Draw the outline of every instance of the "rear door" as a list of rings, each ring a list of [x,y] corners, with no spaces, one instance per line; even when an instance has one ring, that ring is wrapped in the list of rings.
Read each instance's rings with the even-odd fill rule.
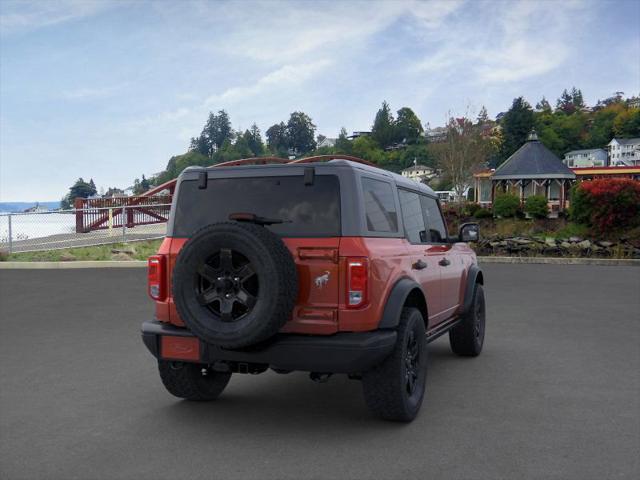
[[[242,175],[209,179],[204,189],[199,187],[197,180],[183,181],[180,186],[174,225],[174,236],[188,238],[201,227],[212,223],[228,221],[231,214],[248,213],[278,221],[265,227],[280,236],[290,251],[296,264],[299,283],[297,303],[291,319],[283,326],[283,331],[301,333],[328,334],[337,332],[339,292],[338,255],[341,232],[340,185],[339,178],[332,174],[314,174],[311,179],[305,178],[302,169],[298,175],[274,175],[275,169],[256,171],[256,176],[246,176],[251,170],[244,171],[238,170]]]
[[[398,189],[399,196],[405,233],[411,258],[411,267],[414,278],[420,283],[427,298],[429,321],[430,328],[441,320],[443,308],[440,275],[440,267],[438,263],[442,256],[441,252],[434,250],[432,245],[429,245],[429,235],[424,216],[421,199],[422,195],[408,190]]]
[[[440,271],[441,299],[441,316],[439,322],[450,318],[456,311],[460,301],[460,284],[462,276],[463,266],[460,258],[454,254],[453,244],[449,242],[446,226],[437,199],[426,196],[421,196],[423,210],[429,233],[429,253],[436,258]]]

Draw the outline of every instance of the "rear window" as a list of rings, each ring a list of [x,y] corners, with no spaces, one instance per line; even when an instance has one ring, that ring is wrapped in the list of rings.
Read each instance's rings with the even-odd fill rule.
[[[243,178],[209,179],[207,189],[199,189],[197,180],[184,181],[180,184],[173,226],[173,237],[189,237],[197,230],[212,223],[229,220],[229,215],[233,213],[250,213],[264,217],[283,220],[287,223],[269,225],[266,228],[283,237],[324,237],[339,236],[341,232],[339,179],[334,175],[315,175],[313,185],[305,185],[303,176],[283,176]]]
[[[387,182],[366,178],[362,178],[362,185],[365,204],[365,211],[367,226],[368,230],[374,232],[398,232],[398,226],[395,202],[391,185]]]

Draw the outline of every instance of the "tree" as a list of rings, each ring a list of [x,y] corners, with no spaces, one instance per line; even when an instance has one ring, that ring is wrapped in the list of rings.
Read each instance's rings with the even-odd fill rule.
[[[487,110],[485,106],[483,104],[477,118],[477,123],[481,125],[483,125],[489,122],[489,118]]]
[[[564,89],[561,95],[557,100],[556,105],[556,109],[566,114],[571,114],[575,111],[575,107],[573,103],[573,98],[571,94],[565,89]]]
[[[370,161],[374,163],[382,163],[384,160],[384,153],[380,148],[377,142],[370,136],[360,136],[353,141],[352,150],[353,155]]]
[[[420,141],[424,130],[420,120],[411,108],[404,107],[397,111],[397,118],[395,122],[395,140],[399,142],[405,141],[410,144],[414,144]]]
[[[376,114],[373,126],[372,127],[372,137],[383,149],[391,145],[395,139],[394,120],[387,102],[383,101],[382,106]]]
[[[439,166],[445,174],[451,181],[457,197],[462,198],[465,190],[471,183],[473,170],[487,160],[489,143],[482,138],[480,129],[473,125],[472,121],[465,117],[461,118],[450,117],[447,126],[446,142],[439,153]]]
[[[226,141],[232,139],[233,135],[233,131],[229,116],[225,110],[220,110],[217,115],[211,112],[201,134],[201,139],[196,143],[201,143],[204,148],[198,150],[199,152],[211,157],[215,151],[219,150]]]
[[[579,111],[583,109],[585,106],[582,93],[580,89],[576,89],[575,85],[571,91],[571,96],[572,102],[574,109]]]
[[[549,211],[547,198],[543,195],[533,195],[526,198],[524,210],[529,216],[533,218],[538,219],[547,218]]]
[[[316,127],[309,116],[303,112],[292,112],[286,127],[286,132],[289,146],[293,151],[295,155],[302,155],[314,150],[316,147],[315,135]]]
[[[619,113],[614,120],[613,128],[615,136],[625,138],[640,137],[640,110],[636,109],[629,109]]]
[[[347,130],[343,127],[342,127],[339,135],[336,141],[335,148],[336,153],[349,154],[352,152],[352,142],[348,139]]]
[[[74,204],[76,198],[87,198],[96,195],[97,191],[92,179],[90,182],[86,182],[81,176],[69,189],[69,193],[64,197],[61,203],[61,208],[65,209],[72,208]]]
[[[289,144],[287,132],[287,125],[283,122],[279,122],[281,123],[272,125],[266,132],[267,144],[271,153],[279,155],[286,155]]]
[[[244,134],[244,141],[251,152],[255,156],[261,156],[264,152],[264,145],[262,140],[261,133],[259,129],[254,122],[250,130],[246,130]]]
[[[547,113],[552,113],[552,108],[545,96],[543,96],[541,100],[536,104],[536,110],[540,112]]]
[[[502,126],[503,142],[500,150],[499,163],[503,162],[519,148],[523,145],[534,126],[534,113],[528,102],[522,96],[514,99],[511,107],[502,118]]]

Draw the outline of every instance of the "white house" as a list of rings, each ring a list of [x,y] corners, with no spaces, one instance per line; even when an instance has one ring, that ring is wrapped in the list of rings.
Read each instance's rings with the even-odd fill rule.
[[[564,164],[570,168],[602,167],[607,166],[608,156],[606,150],[600,148],[598,149],[588,149],[571,151],[565,154],[563,161]]]
[[[406,178],[419,182],[427,181],[431,179],[437,175],[437,172],[432,168],[427,166],[414,163],[414,165],[408,168],[401,171],[401,175]]]
[[[326,137],[317,143],[317,148],[328,147],[334,147],[336,143],[337,139],[335,138],[330,138]]]
[[[640,138],[624,139],[615,138],[608,144],[609,156],[609,166],[640,166]]]

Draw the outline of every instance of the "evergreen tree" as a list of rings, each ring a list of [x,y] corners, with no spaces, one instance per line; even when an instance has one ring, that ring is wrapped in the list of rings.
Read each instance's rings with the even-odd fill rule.
[[[231,140],[233,137],[233,132],[229,116],[225,110],[220,110],[217,115],[211,112],[201,134],[201,141],[205,147],[205,153],[200,149],[196,150],[206,155],[212,157],[215,152],[220,149],[227,140]]]
[[[255,123],[251,127],[251,129],[245,131],[244,135],[244,139],[249,149],[254,156],[259,156],[263,154],[264,149],[264,145],[262,140],[261,133],[259,129]]]
[[[572,114],[575,110],[575,106],[573,102],[573,98],[571,94],[565,89],[556,103],[556,109],[567,114]]]
[[[348,138],[347,130],[343,127],[342,127],[339,135],[336,141],[335,147],[336,153],[350,154],[352,150],[352,142]]]
[[[477,118],[477,123],[481,125],[482,125],[486,124],[489,120],[489,118],[487,110],[485,106],[483,104]]]
[[[545,96],[543,96],[541,100],[536,104],[536,110],[540,112],[548,113],[552,113],[552,108]]]
[[[576,89],[575,85],[572,89],[571,94],[572,103],[574,107],[574,109],[579,111],[585,107],[585,103],[584,102],[582,93],[580,89]]]
[[[376,114],[373,126],[372,127],[372,137],[377,142],[380,147],[385,148],[391,145],[395,139],[394,120],[387,102],[383,101],[382,106]]]
[[[528,136],[535,124],[534,117],[534,113],[531,107],[523,97],[519,97],[514,99],[511,107],[502,118],[503,143],[500,150],[499,163],[501,163],[505,160],[524,144]]]

